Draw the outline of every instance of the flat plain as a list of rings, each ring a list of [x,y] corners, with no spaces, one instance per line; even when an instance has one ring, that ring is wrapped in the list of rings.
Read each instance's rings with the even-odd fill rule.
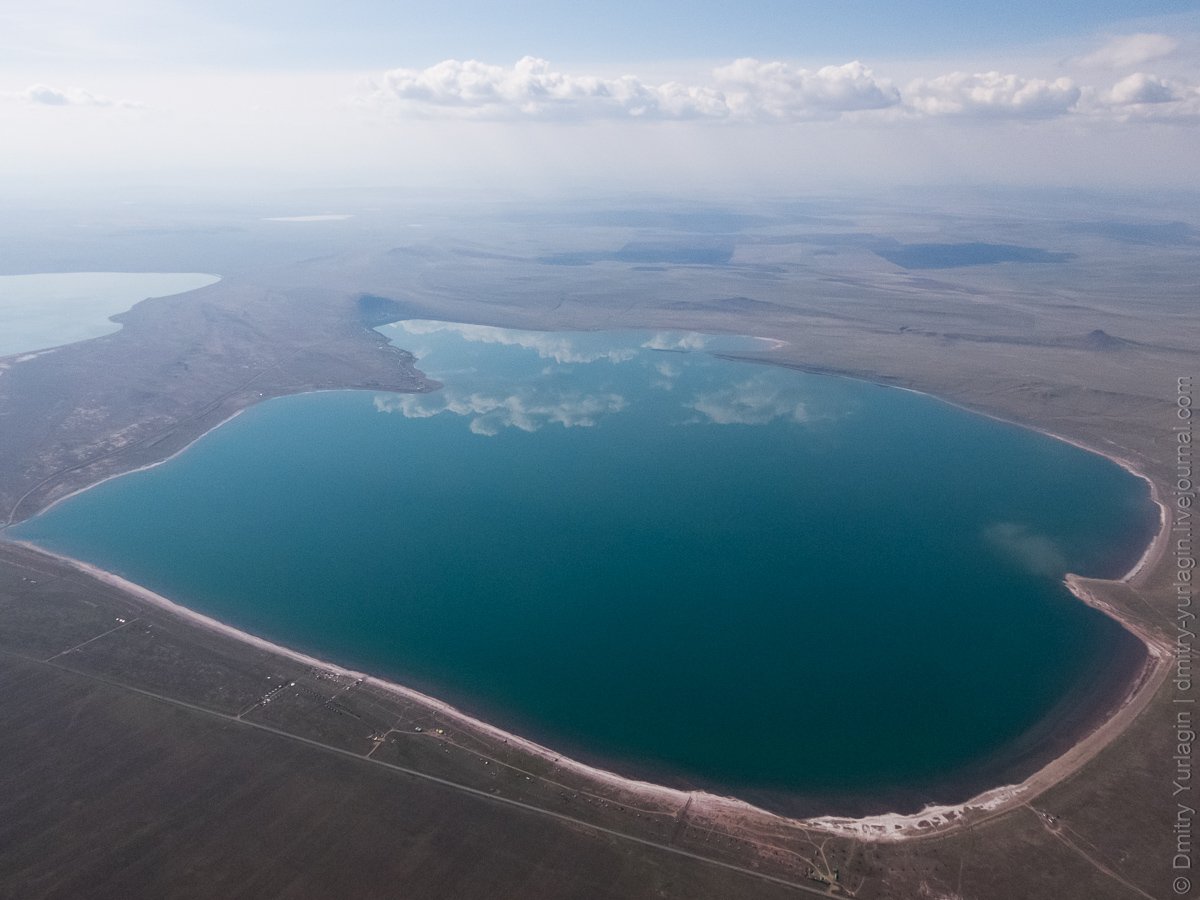
[[[1174,477],[1177,380],[1195,375],[1200,324],[1193,312],[1200,261],[1186,209],[1067,198],[898,198],[887,202],[832,198],[735,210],[708,207],[411,209],[398,203],[340,222],[264,223],[228,209],[201,217],[106,223],[85,238],[48,220],[13,236],[8,270],[158,270],[218,272],[224,280],[194,293],[144,302],[120,317],[121,331],[19,362],[0,359],[0,511],[12,523],[98,480],[161,460],[261,398],[322,388],[437,389],[371,327],[402,318],[432,318],[543,330],[645,328],[753,334],[783,342],[758,360],[914,389],[1071,440],[1129,464],[1167,497]],[[363,678],[240,641],[55,559],[13,544],[0,545],[0,706],[3,710],[0,893],[17,896],[163,896],[367,896],[780,896],[815,893],[862,897],[1167,897],[1176,842],[1174,686],[1160,664],[1109,729],[1011,803],[912,823],[901,841],[877,829],[796,822],[741,806],[607,782]],[[1165,654],[1176,637],[1171,555],[1157,552],[1127,581],[1090,580],[1078,586]]]

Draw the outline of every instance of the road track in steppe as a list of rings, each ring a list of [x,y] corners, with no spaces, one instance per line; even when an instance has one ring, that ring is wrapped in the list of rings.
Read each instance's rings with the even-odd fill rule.
[[[191,711],[232,725],[252,728],[338,756],[385,768],[502,805],[558,820],[625,841],[652,848],[738,873],[758,880],[777,884],[810,895],[824,897],[853,896],[843,892],[836,893],[709,857],[664,843],[633,835],[515,799],[501,796],[414,769],[386,762],[260,723],[254,722],[141,688],[126,684],[118,680],[72,668],[50,660],[43,660],[6,650],[0,649],[0,654],[32,665],[52,668],[114,688],[136,694],[174,707]]]
[[[1050,834],[1076,854],[1085,860],[1100,873],[1106,877],[1124,886],[1134,893],[1149,900],[1159,900],[1150,894],[1128,881],[1117,873],[1096,859],[1066,835],[1063,831],[1070,831],[1084,841],[1083,837],[1060,821],[1056,825],[1047,820],[1045,816],[1027,803],[1021,804],[1037,817],[1045,829]]]

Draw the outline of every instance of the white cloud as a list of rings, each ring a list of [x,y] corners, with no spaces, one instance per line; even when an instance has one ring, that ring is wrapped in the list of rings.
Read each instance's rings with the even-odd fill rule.
[[[1154,103],[1169,103],[1180,99],[1184,89],[1177,88],[1167,81],[1159,77],[1138,72],[1128,76],[1117,82],[1109,93],[1109,102],[1115,105],[1124,105]]]
[[[787,121],[834,117],[843,112],[887,107],[899,103],[898,91],[887,82],[877,79],[869,68],[857,61],[810,71],[781,62],[765,62],[745,57],[713,71],[714,86],[667,82],[654,85],[632,75],[611,78],[555,72],[546,60],[526,56],[510,68],[473,61],[447,60],[424,69],[394,69],[384,73],[380,81],[372,84],[365,102],[396,104],[410,113],[493,119],[524,118],[562,120],[614,118],[656,120],[714,119],[778,120]]]
[[[1110,90],[1095,92],[1088,112],[1095,116],[1116,118],[1121,121],[1144,120],[1188,124],[1200,120],[1200,86],[1139,72],[1127,76],[1116,82]]]
[[[1128,120],[1131,115],[1114,108],[1147,103],[1163,104],[1190,95],[1190,90],[1142,73],[1128,76],[1110,90],[1079,83],[1071,77],[1039,78],[1012,73],[959,71],[913,79],[902,91],[859,61],[805,70],[785,62],[743,58],[713,70],[710,84],[650,83],[630,74],[612,78],[555,71],[547,61],[526,56],[510,68],[471,60],[447,60],[424,69],[392,69],[370,85],[360,104],[397,109],[412,116],[499,120],[594,121],[608,119],[656,121],[694,119],[749,123],[784,123],[834,119],[849,114],[880,119],[1049,119],[1077,113]],[[1095,65],[1124,65],[1170,54],[1179,42],[1162,34],[1121,37],[1088,58]]]
[[[1071,111],[1080,99],[1082,91],[1070,78],[1062,77],[1054,80],[1032,79],[994,72],[972,74],[956,72],[929,79],[916,79],[905,89],[905,102],[915,111],[930,116],[973,116],[997,118],[1046,118],[1063,115]]]
[[[808,421],[809,417],[805,404],[764,379],[753,379],[730,387],[698,395],[690,406],[714,424],[764,424],[777,419],[785,419],[800,423]]]
[[[1167,35],[1151,33],[1138,33],[1113,38],[1101,48],[1079,60],[1082,65],[1102,68],[1121,69],[1133,68],[1169,56],[1179,48],[1179,41]]]
[[[410,419],[428,418],[443,413],[471,417],[469,428],[474,433],[492,437],[507,427],[514,427],[527,432],[534,432],[550,424],[559,424],[566,428],[595,426],[601,417],[622,411],[627,405],[625,398],[616,394],[584,395],[578,394],[550,397],[538,397],[529,392],[495,396],[482,393],[461,394],[445,389],[434,394],[422,395],[379,395],[374,400],[375,407],[379,412],[398,413]]]
[[[735,66],[730,56],[702,69],[686,61],[648,61],[646,69],[551,65],[513,89],[528,96],[529,113],[511,105],[501,90],[491,102],[480,100],[463,86],[470,72],[452,73],[448,98],[404,101],[376,69],[370,106],[348,102],[348,95],[369,93],[357,80],[368,73],[355,67],[287,69],[127,65],[94,67],[76,56],[10,65],[0,87],[0,129],[8,178],[59,188],[117,182],[134,183],[152,169],[173,182],[209,186],[292,186],[331,182],[473,189],[577,193],[632,189],[683,194],[705,185],[730,194],[800,192],[830,180],[861,185],[948,180],[1138,186],[1191,184],[1200,157],[1194,96],[1178,87],[1197,84],[1191,34],[1143,25],[1140,30],[1171,33],[1180,45],[1171,58],[1121,69],[1081,66],[1079,59],[1109,39],[1036,46],[1020,57],[981,49],[956,58],[862,58],[879,92],[847,66],[822,67],[824,62],[845,63],[853,54],[801,66],[768,55],[737,77],[719,81],[712,68]],[[1082,95],[1066,114],[1046,117],[1046,106],[970,102],[925,88],[908,103],[905,88],[912,78],[935,80],[957,69],[967,73],[999,71],[1021,82],[1069,76]],[[1138,103],[1164,94],[1149,85],[1116,85],[1133,72],[1161,78],[1180,100]],[[888,81],[900,89],[900,103],[881,108],[844,109],[888,99]],[[638,119],[633,102],[643,89],[660,105]],[[661,121],[685,97],[694,119]],[[122,110],[118,98],[142,99],[151,113]],[[595,97],[576,100],[570,91],[588,93],[588,76],[596,76]],[[553,84],[554,73],[568,73],[571,90]],[[499,59],[515,78],[514,56]],[[50,90],[24,90],[38,81]],[[610,95],[626,90],[630,103]]]
[[[397,68],[384,73],[380,82],[372,84],[368,101],[396,102],[411,112],[495,119],[518,118],[552,119],[609,118],[683,119],[726,116],[729,111],[722,96],[710,88],[691,87],[675,82],[652,86],[631,75],[614,78],[568,74],[552,70],[546,60],[526,56],[510,68],[473,61],[446,60],[424,69]]]
[[[38,83],[30,86],[23,91],[6,95],[29,104],[55,107],[66,106],[115,107],[128,108],[139,108],[143,105],[137,101],[123,100],[115,100],[101,95],[97,95],[76,87],[61,89]]]
[[[850,111],[887,108],[900,102],[899,92],[889,82],[877,79],[871,69],[856,61],[837,66],[826,66],[813,71],[793,67],[784,62],[764,62],[751,58],[743,58],[713,71],[716,81],[725,94],[731,111],[744,118],[792,121],[813,118],[826,118]]]

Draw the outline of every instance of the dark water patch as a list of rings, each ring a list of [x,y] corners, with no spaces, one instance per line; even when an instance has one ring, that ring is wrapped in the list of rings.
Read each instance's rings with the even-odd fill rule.
[[[644,266],[649,264],[704,265],[720,266],[728,264],[732,258],[734,250],[733,244],[724,242],[684,243],[657,240],[653,241],[633,241],[614,251],[595,251],[559,253],[540,257],[538,261],[548,265],[570,266],[583,266],[598,262],[621,262]]]
[[[1132,347],[1143,346],[1138,342],[1113,336],[1101,329],[1095,329],[1085,334],[1036,336],[1038,335],[986,335],[957,332],[924,332],[934,336],[938,336],[950,341],[964,341],[980,343],[1005,344],[1027,346],[1051,347],[1109,353],[1122,351]]]
[[[902,244],[894,246],[877,245],[869,248],[877,255],[901,267],[911,269],[938,269],[1012,263],[1050,264],[1065,262],[1075,257],[1072,253],[1046,251],[1042,249],[1015,245],[974,242],[956,243]]]
[[[615,260],[631,263],[661,263],[707,265],[727,265],[732,258],[734,249],[732,244],[720,242],[699,245],[695,244],[685,245],[662,241],[635,241],[624,245],[615,255]]]
[[[1197,229],[1182,221],[1140,223],[1111,220],[1112,221],[1072,223],[1065,226],[1065,230],[1071,233],[1100,236],[1121,243],[1145,245],[1170,246],[1178,246],[1196,243],[1197,237]]]
[[[696,209],[668,209],[660,208],[641,208],[581,210],[573,212],[558,210],[540,211],[534,215],[524,212],[507,212],[503,218],[518,222],[533,222],[540,227],[548,224],[560,224],[577,228],[595,227],[702,234],[735,234],[747,229],[772,225],[779,221],[777,217],[743,212],[717,207],[708,207]]]
[[[867,250],[894,264],[907,269],[940,269],[1010,263],[1024,263],[1041,264],[1066,262],[1075,257],[1073,253],[1048,251],[1043,249],[1018,245],[980,242],[932,243],[905,244],[891,237],[859,232],[821,232],[817,233],[752,238],[752,242],[770,244],[806,244],[821,248],[818,253],[826,254],[831,250],[842,248]]]
[[[397,315],[403,315],[403,306],[396,300],[389,298],[375,295],[363,294],[356,299],[360,321],[371,328],[396,320]]]

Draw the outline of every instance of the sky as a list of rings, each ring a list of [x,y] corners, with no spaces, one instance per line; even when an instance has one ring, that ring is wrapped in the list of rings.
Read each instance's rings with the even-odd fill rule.
[[[529,0],[500,4],[463,0],[451,6],[402,0],[229,2],[0,0],[0,186],[174,185],[179,186],[386,186],[564,193],[597,189],[784,193],[902,183],[1191,188],[1200,158],[1200,3],[1177,0],[976,3],[944,0],[745,3],[626,0],[586,5]]]

